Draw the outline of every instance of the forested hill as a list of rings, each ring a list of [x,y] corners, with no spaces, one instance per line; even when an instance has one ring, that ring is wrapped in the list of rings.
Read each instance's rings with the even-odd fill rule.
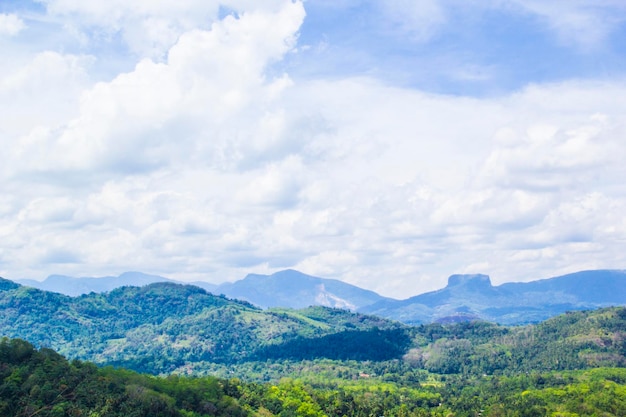
[[[405,360],[417,367],[444,374],[471,374],[475,375],[525,372],[545,370],[569,370],[605,366],[626,366],[626,307],[566,313],[537,324],[518,327],[504,327],[485,322],[466,322],[449,325],[433,324],[415,327],[414,347],[405,355]]]
[[[154,417],[354,417],[374,416],[399,417],[459,417],[586,416],[623,417],[626,413],[626,368],[599,368],[581,371],[549,372],[544,370],[504,376],[459,377],[424,374],[416,380],[402,381],[399,372],[360,380],[331,378],[319,382],[306,378],[298,379],[284,378],[279,382],[263,384],[211,377],[191,378],[177,376],[155,377],[113,368],[99,369],[91,363],[67,360],[50,349],[36,350],[26,341],[0,339],[0,416],[57,417],[61,416]]]
[[[397,339],[406,344],[406,338],[385,337],[385,333],[402,329],[403,325],[383,319],[336,309],[317,307],[301,310],[262,310],[248,303],[210,294],[198,287],[168,283],[159,283],[141,287],[124,287],[105,293],[72,297],[22,286],[0,278],[0,336],[19,337],[39,346],[50,347],[71,358],[86,359],[99,363],[113,364],[153,373],[165,373],[185,367],[186,371],[193,372],[203,363],[234,363],[256,358],[272,346],[299,340],[335,336],[334,343],[327,344],[326,355],[339,355],[343,358],[368,359],[369,355],[376,355],[376,359],[389,359],[390,355],[401,356],[407,346],[393,347]],[[342,339],[341,332],[355,332],[359,330],[369,332],[371,341],[337,348]]]
[[[24,416],[53,417],[62,416],[155,417],[225,416],[232,417],[257,415],[246,410],[231,396],[238,391],[228,381],[215,378],[191,379],[181,379],[177,378],[159,379],[122,370],[98,369],[94,364],[75,361],[69,362],[54,351],[44,348],[38,351],[30,344],[22,340],[0,339],[0,416]]]
[[[344,310],[316,307],[300,310],[280,309],[262,310],[247,303],[212,295],[197,287],[166,283],[154,284],[144,287],[123,287],[108,293],[71,297],[21,286],[0,278],[0,336],[19,337],[39,346],[50,347],[73,359],[83,359],[158,374],[176,372],[202,374],[209,372],[236,372],[243,377],[251,376],[259,363],[265,379],[280,375],[280,365],[268,366],[268,361],[275,363],[325,360],[379,363],[394,360],[411,369],[422,369],[441,374],[490,374],[542,369],[548,370],[583,369],[595,366],[626,366],[626,309],[618,308],[568,313],[538,324],[521,327],[509,327],[478,321],[453,324],[436,323],[411,327],[372,316],[352,313]]]
[[[626,270],[596,270],[582,271],[552,278],[523,282],[511,282],[494,286],[488,276],[480,274],[449,276],[447,287],[403,300],[394,300],[338,280],[315,277],[293,270],[283,270],[270,275],[251,274],[239,281],[217,285],[204,282],[191,283],[215,294],[224,294],[230,298],[245,300],[262,308],[272,307],[305,308],[311,305],[319,305],[347,309],[399,321],[408,324],[425,324],[438,321],[445,322],[484,320],[507,325],[518,325],[539,322],[568,311],[597,309],[603,307],[626,305]],[[17,280],[20,284],[73,296],[95,292],[105,292],[124,285],[140,286],[163,281],[175,282],[167,278],[135,272],[126,272],[117,277],[81,278],[53,275],[41,282],[29,280]]]

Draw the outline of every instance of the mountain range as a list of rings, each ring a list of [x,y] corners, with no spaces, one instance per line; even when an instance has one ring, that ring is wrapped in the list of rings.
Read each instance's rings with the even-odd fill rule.
[[[244,279],[231,283],[226,283],[219,286],[214,290],[229,297],[246,300],[263,308],[276,307],[303,308],[314,305],[355,310],[379,302],[392,299],[385,298],[374,292],[337,280],[310,276],[294,270],[285,270],[269,275],[249,274]]]
[[[249,303],[211,294],[196,286],[170,283],[156,283],[141,287],[124,287],[103,293],[92,293],[74,297],[24,286],[0,278],[0,336],[25,339],[38,346],[50,347],[71,358],[91,360],[97,363],[129,367],[136,370],[153,373],[186,372],[209,363],[229,363],[284,355],[289,349],[272,350],[272,346],[293,343],[298,346],[310,338],[320,341],[316,349],[334,349],[323,354],[348,359],[362,359],[383,358],[387,355],[399,356],[403,352],[393,346],[398,343],[405,343],[407,339],[393,333],[405,327],[399,323],[374,316],[352,313],[346,310],[315,307],[302,310],[277,309],[263,310]],[[358,343],[345,343],[344,332],[358,332],[362,337]]]
[[[118,276],[94,277],[74,277],[63,275],[51,275],[42,281],[27,279],[14,280],[19,284],[47,291],[55,292],[71,296],[76,296],[93,292],[98,293],[107,292],[123,286],[142,286],[157,282],[177,282],[174,280],[156,275],[152,275],[139,272],[125,272]]]
[[[557,277],[522,283],[508,283],[493,287],[489,276],[480,274],[468,275],[452,275],[443,289],[418,295],[404,300],[395,300],[338,280],[315,277],[293,270],[287,270],[268,275],[251,274],[236,282],[217,285],[205,282],[191,283],[213,293],[247,301],[261,308],[281,307],[302,308],[314,305],[339,308],[371,314],[411,324],[429,323],[434,321],[449,322],[480,319],[510,325],[538,322],[567,311],[593,309],[601,307],[626,305],[626,272],[622,270],[603,270],[583,271]],[[41,282],[21,280],[21,284],[71,295],[85,294],[89,292],[105,292],[124,285],[140,286],[156,282],[172,282],[173,280],[156,275],[129,272],[116,277],[92,278],[76,278],[54,275]]]
[[[567,311],[596,309],[601,307],[626,305],[626,272],[621,270],[595,270],[579,272],[562,276],[523,283],[507,283],[497,286],[492,285],[489,277],[481,274],[469,275],[452,275],[448,280],[448,285],[443,289],[418,295],[405,300],[384,300],[360,309],[359,311],[412,324],[425,323],[435,321],[462,321],[478,319],[496,322],[501,324],[514,325],[538,322]]]
[[[0,278],[0,337],[21,338],[37,346],[49,347],[71,358],[124,367],[154,374],[185,373],[200,374],[240,366],[258,370],[267,367],[268,363],[324,359],[338,361],[380,362],[401,360],[417,368],[439,373],[490,373],[506,369],[528,370],[537,369],[582,369],[588,366],[626,366],[626,307],[563,314],[535,325],[510,327],[479,321],[470,321],[445,325],[438,323],[410,326],[375,316],[318,306],[299,310],[283,308],[261,309],[249,303],[211,294],[196,286],[171,283],[156,283],[141,287],[124,287],[103,293],[94,293],[73,297],[20,285]],[[484,282],[470,279],[468,284]]]
[[[91,292],[100,293],[124,286],[142,286],[158,282],[175,282],[198,286],[214,294],[222,294],[228,297],[247,301],[262,308],[276,307],[303,308],[314,305],[345,309],[354,311],[365,306],[389,299],[381,296],[374,292],[338,280],[314,277],[294,270],[283,270],[270,275],[250,274],[241,280],[235,282],[218,285],[203,281],[185,282],[176,281],[165,277],[137,272],[126,272],[117,277],[112,276],[102,277],[73,277],[61,275],[52,275],[42,281],[30,280],[14,280],[19,284],[72,296],[87,294]]]

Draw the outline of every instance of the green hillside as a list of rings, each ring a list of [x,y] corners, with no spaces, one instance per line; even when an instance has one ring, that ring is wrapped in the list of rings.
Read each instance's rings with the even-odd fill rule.
[[[616,308],[571,312],[535,325],[508,327],[480,321],[451,324],[436,323],[411,327],[379,318],[336,309],[313,307],[301,310],[279,309],[261,310],[248,303],[215,296],[197,287],[166,283],[154,284],[144,287],[126,287],[102,294],[93,293],[73,298],[0,281],[0,336],[25,339],[39,347],[49,347],[72,359],[88,360],[101,365],[112,365],[154,374],[235,375],[249,380],[264,381],[278,380],[285,375],[306,375],[311,363],[318,374],[324,374],[331,378],[356,377],[362,373],[369,375],[391,375],[388,380],[409,382],[421,379],[420,370],[442,375],[511,375],[519,372],[577,370],[599,367],[626,367],[626,308]]]
[[[78,361],[70,362],[50,349],[37,350],[24,340],[0,338],[0,416],[58,417],[62,416],[123,417],[359,417],[375,416],[398,417],[468,417],[472,416],[501,417],[551,416],[556,417],[594,416],[617,417],[626,415],[626,368],[598,368],[582,371],[520,373],[512,376],[467,378],[444,378],[429,374],[426,381],[402,384],[372,379],[328,379],[319,384],[300,379],[284,378],[280,382],[263,384],[211,377],[194,378],[174,376],[156,377],[119,369],[99,368],[92,364]]]
[[[405,359],[414,365],[438,373],[495,374],[541,370],[571,370],[602,366],[626,366],[626,308],[621,307],[567,313],[538,324],[519,327],[506,327],[484,322],[468,322],[451,325],[432,324],[414,327],[414,347],[406,354]]]
[[[151,373],[168,373],[174,371],[194,372],[205,363],[234,363],[260,357],[271,346],[343,333],[374,329],[384,333],[404,326],[387,320],[348,312],[343,310],[314,307],[302,310],[261,310],[248,303],[211,295],[199,287],[165,283],[153,284],[143,287],[123,287],[107,293],[83,295],[75,298],[8,283],[3,279],[0,284],[0,336],[19,337],[39,346],[49,347],[71,358],[90,360],[100,364],[111,364]],[[355,356],[367,360],[367,343],[336,354],[347,360]]]

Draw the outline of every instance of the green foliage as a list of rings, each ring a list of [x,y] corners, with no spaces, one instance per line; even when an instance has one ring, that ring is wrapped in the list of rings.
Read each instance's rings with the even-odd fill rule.
[[[521,374],[509,377],[497,377],[475,378],[471,380],[452,378],[441,391],[446,399],[446,406],[455,411],[457,416],[472,416],[482,413],[487,416],[509,416],[513,417],[524,416],[593,416],[614,417],[626,415],[626,370],[619,368],[599,368],[588,371],[575,371]]]
[[[380,375],[360,373],[358,378],[310,378],[297,379],[285,378],[273,383],[257,383],[211,377],[151,376],[109,367],[100,369],[92,364],[79,361],[69,362],[50,349],[35,350],[33,346],[23,340],[2,338],[0,342],[0,416],[132,416],[195,417],[206,416],[321,417],[328,416],[363,417],[368,416],[413,417],[466,417],[479,415],[491,417],[564,416],[591,416],[614,417],[626,415],[626,368],[598,368],[582,371],[525,372],[508,376],[475,376],[453,375],[438,377],[426,374],[420,376],[421,381],[401,383],[383,380],[390,371],[404,371],[402,361],[390,361],[385,369],[378,363],[370,363],[369,373],[378,366]],[[358,362],[325,361],[307,362],[312,375],[321,369],[335,369],[340,373],[364,363]]]
[[[506,327],[480,322],[470,322],[444,326],[440,324],[423,325],[413,328],[414,346],[404,358],[417,367],[422,367],[433,373],[475,375],[526,372],[537,370],[571,370],[605,366],[626,366],[626,308],[608,308],[594,311],[583,311],[567,313],[538,324],[521,327]]]
[[[73,359],[89,360],[102,365],[107,364],[153,374],[188,373],[199,375],[234,367],[245,371],[239,375],[249,377],[246,370],[256,363],[325,359],[385,362],[402,357],[410,367],[440,374],[495,375],[538,370],[570,370],[604,366],[626,366],[626,308],[603,309],[591,312],[572,312],[535,325],[520,327],[506,327],[484,322],[466,322],[446,325],[434,324],[410,327],[372,316],[351,313],[345,310],[314,307],[301,310],[279,309],[261,310],[247,303],[212,295],[197,287],[164,283],[140,287],[126,287],[102,294],[93,293],[74,298],[21,286],[2,280],[0,294],[0,335],[25,339],[37,346],[49,347]],[[277,377],[267,370],[257,379],[266,381]],[[412,379],[404,372],[394,374],[397,381]]]
[[[383,331],[404,326],[376,317],[351,313],[344,310],[315,307],[299,311],[283,310],[263,311],[247,303],[212,295],[197,287],[165,283],[159,283],[141,287],[126,287],[102,294],[93,293],[74,298],[21,286],[6,284],[6,291],[0,291],[0,335],[25,339],[38,346],[50,347],[69,357],[157,374],[167,374],[175,371],[201,373],[206,364],[229,364],[263,357],[273,346],[351,331],[350,337],[366,339],[367,335],[358,335],[359,330],[367,331],[378,327]],[[342,348],[338,345],[333,352],[321,352],[321,354],[335,354]],[[404,352],[396,352],[397,357]]]
[[[249,304],[214,296],[196,287],[160,283],[141,288],[127,287],[104,294],[91,294],[74,298],[0,282],[0,334],[12,337],[21,336],[27,340],[0,338],[0,415],[15,416],[316,416],[473,416],[510,417],[541,416],[626,416],[626,307],[565,314],[535,325],[508,327],[482,322],[425,325],[410,327],[371,316],[350,313],[344,310],[315,307],[301,310],[275,309],[264,311]],[[31,344],[50,347],[74,359],[71,363],[49,348],[35,349]],[[92,360],[101,365],[116,365],[102,369],[82,360]],[[170,376],[155,377],[133,371]]]
[[[172,377],[159,378],[111,368],[99,369],[92,364],[75,361],[70,363],[61,356],[48,349],[35,350],[33,346],[19,339],[9,340],[5,338],[0,341],[0,415],[7,416],[149,416],[199,416],[204,415],[227,416],[245,416],[249,414],[234,399],[228,396],[229,382],[207,377],[201,379]]]
[[[395,329],[381,330],[376,328],[368,331],[346,331],[315,338],[308,338],[300,337],[279,345],[271,345],[264,349],[257,351],[253,358],[257,360],[280,359],[298,360],[324,358],[342,360],[365,360],[382,361],[401,357],[410,345],[410,339],[406,329]]]

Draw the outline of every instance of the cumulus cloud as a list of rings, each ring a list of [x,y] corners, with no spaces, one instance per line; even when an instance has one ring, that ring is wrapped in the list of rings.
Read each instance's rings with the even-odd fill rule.
[[[126,243],[119,247],[165,254],[175,250],[181,253],[207,242],[195,235],[204,234],[223,219],[223,213],[207,219],[205,201],[192,199],[193,213],[182,204],[190,194],[202,194],[212,180],[217,187],[225,186],[224,179],[207,178],[204,170],[231,170],[247,158],[246,166],[256,172],[266,171],[265,177],[253,181],[252,174],[233,178],[233,187],[223,193],[229,193],[251,181],[262,185],[244,198],[252,203],[279,204],[292,197],[284,187],[283,164],[277,164],[276,169],[251,166],[251,154],[272,154],[271,148],[282,146],[281,111],[272,104],[290,84],[287,77],[267,78],[264,72],[267,66],[292,48],[304,14],[301,3],[283,2],[283,7],[272,12],[261,10],[249,12],[239,17],[227,16],[208,30],[195,30],[185,33],[170,50],[166,63],[157,63],[149,59],[141,60],[132,72],[120,75],[111,81],[99,83],[82,93],[77,117],[70,117],[66,125],[37,127],[20,136],[19,130],[8,138],[15,143],[4,150],[12,164],[5,165],[4,178],[25,181],[35,178],[54,188],[54,178],[76,189],[65,191],[74,196],[75,211],[70,220],[85,227],[80,231],[64,231],[66,224],[54,225],[46,215],[32,216],[40,209],[11,207],[10,216],[19,213],[10,223],[9,229],[26,226],[16,242],[38,253],[27,240],[38,234],[82,238],[88,230],[98,230],[106,224],[108,230],[101,230],[102,240],[112,242],[122,238]],[[3,91],[28,92],[27,83],[38,93],[54,83],[54,77],[44,71],[42,81],[37,85],[39,68],[46,67],[67,69],[68,58],[54,53],[45,53],[26,68],[5,80]],[[233,231],[221,229],[220,243],[231,240],[236,247],[249,237],[246,225],[233,225]],[[187,189],[186,194],[152,190],[159,181],[149,179],[151,174],[164,177],[177,189]],[[43,186],[32,192],[15,186],[15,195],[27,201],[47,186]],[[198,174],[173,178],[170,170],[194,168],[203,172]],[[163,241],[165,235],[186,237],[189,244],[183,249],[180,244]],[[39,259],[52,260],[57,258],[42,254]],[[95,259],[110,261],[109,257],[98,255]],[[144,180],[127,180],[127,174]],[[85,253],[86,262],[95,258]],[[31,115],[30,125],[38,123]],[[137,196],[134,202],[127,194]]]
[[[110,82],[100,82],[81,96],[80,115],[58,130],[32,131],[18,142],[14,159],[22,161],[16,166],[21,170],[51,171],[99,169],[123,173],[143,172],[190,159],[203,163],[212,160],[214,165],[230,165],[242,157],[243,149],[238,142],[259,141],[259,147],[272,146],[272,136],[279,134],[271,123],[271,100],[286,84],[283,79],[266,80],[262,72],[270,62],[279,58],[293,46],[296,32],[304,16],[301,4],[288,2],[278,13],[253,12],[239,18],[227,17],[207,31],[196,30],[185,33],[170,50],[166,63],[157,63],[149,59],[141,60],[132,72],[121,74]],[[258,124],[267,126],[266,131],[252,133],[238,122],[239,117],[258,118]]]
[[[626,86],[623,81],[539,84],[495,97],[479,98],[433,94],[388,85],[371,77],[296,78],[274,66],[298,55],[297,39],[305,14],[303,3],[287,1],[262,2],[233,1],[220,10],[217,2],[165,2],[162,9],[153,2],[83,2],[48,0],[48,11],[96,37],[95,28],[122,34],[130,45],[141,37],[156,42],[159,58],[145,44],[131,69],[96,83],[90,76],[100,56],[42,51],[6,73],[0,81],[0,102],[12,104],[0,115],[2,140],[0,178],[5,196],[0,203],[0,272],[7,277],[41,278],[48,274],[105,275],[138,269],[182,279],[234,280],[250,272],[265,273],[286,267],[340,279],[400,298],[443,286],[447,275],[457,272],[491,273],[494,282],[534,279],[590,267],[622,267],[625,237],[623,144]],[[165,37],[130,33],[130,26],[138,21],[150,25]],[[444,12],[440,3],[429,2],[434,17]],[[397,13],[409,4],[393,2]]]
[[[247,105],[223,106],[217,118],[210,103],[202,101],[205,124],[191,112],[191,135],[151,137],[160,130],[151,124],[177,109],[163,106],[142,83],[164,77],[128,77],[123,85],[138,88],[130,97],[145,103],[135,109],[109,111],[116,116],[102,121],[81,116],[80,122],[111,133],[101,135],[99,155],[116,159],[121,170],[124,151],[145,159],[157,144],[164,147],[158,167],[121,173],[102,165],[107,182],[91,182],[80,191],[66,190],[64,197],[52,183],[45,187],[50,196],[14,191],[28,205],[17,209],[16,221],[5,216],[4,226],[18,232],[8,242],[7,250],[23,261],[26,253],[35,254],[41,268],[50,263],[67,273],[89,267],[137,269],[150,264],[150,270],[180,278],[236,279],[251,271],[266,272],[292,267],[323,276],[337,277],[396,297],[438,288],[449,272],[490,272],[495,282],[541,278],[544,270],[563,272],[612,263],[621,247],[626,229],[623,219],[623,125],[619,116],[626,108],[624,84],[563,84],[530,88],[506,97],[482,100],[426,94],[389,87],[364,78],[295,84],[269,101],[263,81],[250,81],[249,103],[265,103],[273,110],[251,111]],[[114,97],[119,78],[91,91],[108,110],[98,89],[105,89]],[[125,132],[124,141],[111,143],[122,120],[135,131]],[[220,146],[234,147],[220,156],[229,162],[215,163],[215,138]],[[276,137],[294,138],[288,150],[266,152],[268,147],[284,148]],[[99,165],[95,158],[72,175],[90,174]],[[239,164],[244,154],[262,156],[255,165]],[[237,135],[230,118],[248,126]],[[143,63],[157,72],[172,64]],[[167,98],[186,95],[168,93],[168,82],[160,81]],[[259,144],[254,135],[270,135]],[[234,135],[220,138],[222,129]],[[67,153],[77,144],[68,142]],[[56,164],[65,161],[60,152]],[[94,100],[87,94],[84,105]]]
[[[67,20],[71,30],[77,33],[88,42],[97,42],[105,38],[112,38],[119,34],[131,51],[142,57],[149,57],[155,59],[162,59],[171,46],[177,42],[179,36],[196,28],[209,29],[213,22],[217,22],[221,12],[239,13],[262,10],[276,11],[283,5],[283,0],[271,0],[260,3],[247,0],[187,0],[177,1],[169,0],[156,2],[145,0],[128,2],[119,0],[86,2],[70,0],[40,0],[45,4],[50,15],[61,17]]]
[[[28,133],[34,126],[45,127],[55,127],[75,115],[79,107],[79,97],[81,93],[89,84],[89,70],[93,62],[93,57],[58,53],[50,51],[45,51],[35,55],[26,63],[4,74],[0,81],[0,101],[11,104],[6,106],[0,116],[0,135],[4,134],[7,142],[9,135],[14,136]]]
[[[8,14],[0,13],[0,35],[11,36],[15,36],[26,27],[25,23],[17,15],[13,14]]]

